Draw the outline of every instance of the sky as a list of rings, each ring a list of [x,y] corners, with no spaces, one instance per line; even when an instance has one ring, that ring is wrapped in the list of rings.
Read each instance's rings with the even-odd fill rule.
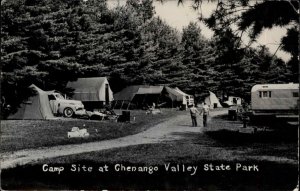
[[[204,17],[208,17],[216,7],[216,3],[212,3],[204,2],[202,5],[202,10],[196,10],[192,8],[193,1],[189,0],[185,0],[183,4],[178,5],[177,0],[163,0],[163,2],[154,0],[153,4],[155,8],[156,16],[158,16],[167,23],[181,32],[183,28],[187,26],[191,22],[195,22],[199,25],[201,29],[201,33],[207,38],[212,38],[213,32],[202,23],[198,19],[201,11]],[[273,55],[276,51],[280,43],[280,39],[285,35],[287,30],[286,28],[274,27],[275,28],[265,30],[258,36],[257,43],[253,44],[253,47],[260,45],[266,45],[269,49],[270,53]],[[112,8],[118,5],[124,5],[127,0],[107,0],[108,6]],[[276,55],[286,61],[290,59],[291,55],[278,49]],[[242,39],[245,45],[249,40],[248,35],[243,35]]]

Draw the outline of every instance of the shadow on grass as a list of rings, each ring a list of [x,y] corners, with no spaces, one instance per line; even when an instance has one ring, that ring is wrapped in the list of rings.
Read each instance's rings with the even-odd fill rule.
[[[256,143],[254,142],[263,143],[280,143],[284,142],[288,143],[297,141],[297,131],[293,130],[287,130],[267,131],[259,131],[255,133],[244,133],[237,131],[228,130],[222,129],[223,130],[213,131],[208,131],[204,133],[213,139],[219,141],[223,143],[233,143],[237,144],[250,143]]]

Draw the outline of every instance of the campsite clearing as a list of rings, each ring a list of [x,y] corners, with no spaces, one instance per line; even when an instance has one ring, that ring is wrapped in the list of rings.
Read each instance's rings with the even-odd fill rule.
[[[135,116],[135,121],[130,123],[119,123],[109,120],[102,121],[78,119],[70,119],[62,118],[58,120],[5,120],[1,121],[1,147],[0,152],[11,152],[26,149],[32,149],[42,147],[49,147],[59,145],[74,144],[97,141],[112,139],[138,133],[147,129],[170,118],[180,114],[183,112],[173,110],[162,110],[162,114],[152,115],[146,115],[146,111],[135,110],[131,112],[131,116]],[[90,134],[90,137],[82,138],[75,138],[69,139],[67,136],[67,132],[71,130],[75,126],[81,129],[85,127]]]
[[[232,177],[225,183],[229,190],[234,187],[237,191],[241,187],[250,186],[256,183],[256,177],[262,178],[259,190],[279,188],[289,190],[295,187],[297,172],[297,135],[293,134],[296,139],[284,140],[265,139],[269,134],[261,137],[260,134],[244,133],[238,132],[242,125],[238,122],[232,122],[222,116],[210,118],[209,127],[205,129],[198,127],[191,127],[190,116],[186,111],[154,126],[143,132],[125,137],[111,140],[89,143],[70,145],[65,145],[47,148],[27,150],[13,153],[11,158],[6,158],[2,165],[4,178],[6,183],[5,187],[15,189],[26,186],[30,183],[38,185],[42,188],[50,188],[54,181],[57,187],[51,187],[55,189],[86,188],[92,189],[101,188],[121,188],[143,188],[143,184],[153,188],[169,188],[167,184],[172,184],[174,189],[177,185],[185,185],[191,188],[198,188],[203,186],[209,188],[210,184],[217,186],[224,186],[225,182],[216,180],[221,180],[226,176]],[[160,171],[149,176],[145,173],[136,174],[128,172],[113,173],[113,166],[117,164],[136,166],[157,166],[160,170],[167,164],[174,164],[195,165],[200,168],[205,164],[211,164],[216,165],[221,164],[234,165],[238,163],[259,165],[260,172],[254,173],[217,172],[205,172],[201,168],[196,176],[184,173],[166,174]],[[78,173],[66,171],[58,176],[54,174],[46,173],[41,170],[44,164],[48,165],[61,166],[67,169],[72,165],[91,166],[97,169],[102,165],[108,165],[111,170],[107,173],[100,173],[96,171],[92,173]],[[211,111],[212,116],[226,112],[226,110]],[[14,179],[17,175],[21,181],[15,184]],[[274,186],[274,173],[278,179]],[[28,178],[27,171],[34,172]],[[18,164],[23,166],[11,168]]]
[[[158,143],[164,143],[175,145],[174,149],[174,160],[179,160],[178,157],[182,160],[182,154],[177,155],[179,153],[187,153],[186,157],[193,156],[192,158],[202,160],[204,159],[211,160],[232,160],[241,159],[246,156],[249,151],[256,153],[255,155],[259,160],[261,153],[259,148],[258,150],[244,149],[250,146],[261,147],[271,152],[268,154],[264,153],[262,159],[269,161],[288,161],[294,163],[294,158],[281,157],[274,153],[274,146],[282,147],[285,152],[289,152],[296,156],[296,139],[287,140],[287,144],[283,144],[281,139],[277,140],[267,139],[269,133],[255,135],[251,133],[239,133],[237,130],[241,129],[241,124],[219,118],[209,118],[209,127],[207,128],[190,126],[190,118],[188,112],[179,112],[177,116],[173,115],[173,117],[168,120],[161,122],[156,125],[152,124],[152,128],[137,134],[110,140],[89,143],[55,146],[47,148],[25,150],[11,154],[7,153],[3,153],[6,166],[11,167],[20,164],[24,164],[43,159],[64,156],[61,161],[70,162],[75,159],[79,160],[97,161],[102,159],[97,155],[89,154],[89,152],[113,149],[124,147],[129,148],[133,146],[141,149],[156,146],[162,147]],[[115,158],[116,155],[102,158],[104,160],[109,161],[114,159],[127,161],[126,157],[130,156],[128,161],[143,160],[143,155],[136,158],[136,154],[121,149],[121,158]],[[176,140],[183,140],[193,136],[193,140],[200,139],[200,145],[192,142],[191,149],[194,148],[199,151],[199,156],[195,155],[186,148],[190,143],[189,141],[185,144],[178,146]],[[165,155],[169,152],[159,154],[160,150],[152,153],[144,157],[146,163],[152,157],[154,162],[162,156],[169,160],[170,156]],[[214,116],[227,113],[225,109],[212,111],[210,115]],[[48,159],[56,163],[61,160]],[[76,155],[76,154],[87,153],[84,155]],[[291,147],[290,143],[295,145],[295,147]],[[137,152],[134,148],[131,152]],[[124,130],[129,130],[125,126]],[[242,153],[240,158],[238,153]],[[200,154],[202,151],[205,155]],[[191,158],[187,158],[188,162]],[[268,145],[273,145],[269,147]]]
[[[175,119],[159,124],[152,128],[144,132],[132,136],[136,143],[125,147],[116,148],[100,151],[91,152],[84,155],[80,154],[48,159],[36,162],[39,164],[47,163],[64,164],[80,163],[80,161],[88,161],[92,163],[113,163],[124,162],[136,164],[144,164],[151,165],[158,164],[162,165],[167,162],[182,163],[196,163],[200,161],[224,161],[228,162],[241,161],[272,162],[273,163],[297,165],[297,136],[296,131],[264,131],[260,130],[257,134],[254,134],[247,129],[242,128],[242,122],[227,120],[226,115],[215,116],[214,118],[209,118],[209,127],[205,128],[201,127],[190,127],[190,119],[185,115],[180,115]],[[132,140],[129,138],[123,137],[126,140]],[[223,110],[217,111],[221,114]],[[138,140],[143,137],[143,141]],[[216,110],[213,115],[217,114]],[[199,118],[198,121],[203,122]]]

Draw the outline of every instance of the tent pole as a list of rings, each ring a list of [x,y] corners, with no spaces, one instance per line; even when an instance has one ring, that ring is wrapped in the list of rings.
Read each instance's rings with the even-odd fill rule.
[[[116,100],[112,109],[114,109],[117,104],[117,101],[119,100]]]
[[[145,94],[145,97],[144,95],[142,105],[144,104],[147,94]]]
[[[120,110],[122,109],[124,102],[124,100],[123,100],[121,105]]]
[[[129,102],[127,109],[128,110],[130,106],[131,102]]]
[[[142,105],[141,107],[143,108],[143,107],[147,94],[145,94],[143,98]],[[148,104],[147,103],[147,105],[148,105]]]

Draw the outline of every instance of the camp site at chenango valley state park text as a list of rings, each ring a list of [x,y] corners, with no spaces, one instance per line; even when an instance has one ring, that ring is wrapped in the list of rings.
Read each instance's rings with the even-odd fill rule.
[[[283,190],[299,191],[299,55],[299,2],[292,0],[279,1],[259,0],[106,0],[1,0],[1,82],[0,185],[2,190],[206,190]]]

